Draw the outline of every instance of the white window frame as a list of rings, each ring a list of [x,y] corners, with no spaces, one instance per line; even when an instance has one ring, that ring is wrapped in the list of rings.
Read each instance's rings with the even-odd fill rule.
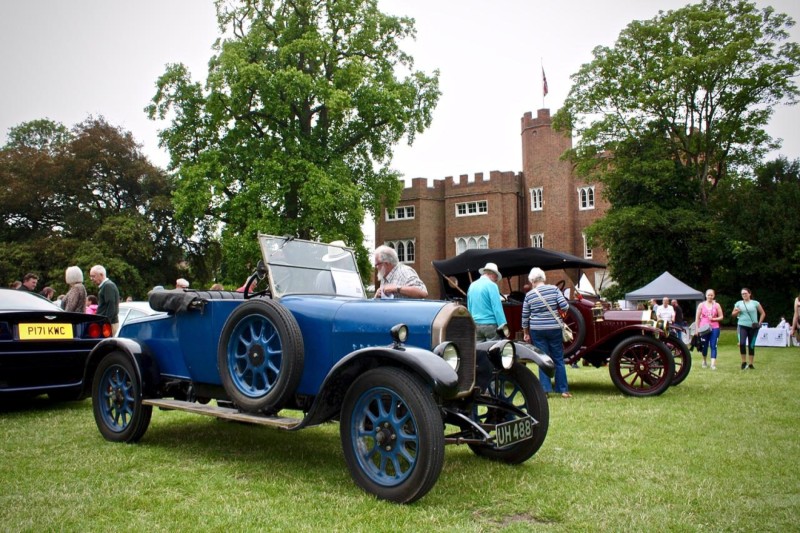
[[[455,238],[456,255],[458,255],[469,249],[489,249],[489,235],[472,235],[470,236],[463,236]]]
[[[404,263],[414,263],[416,258],[416,246],[415,239],[399,239],[392,241],[385,241],[384,245],[391,247],[397,252],[399,262]]]
[[[477,201],[459,203],[455,204],[455,217],[475,216],[488,214],[488,200],[481,200]]]
[[[391,211],[388,209],[385,210],[385,220],[389,222],[401,220],[410,220],[415,218],[415,206],[410,205],[408,206],[400,206]]]
[[[582,233],[583,240],[584,258],[587,259],[592,259],[593,257],[593,252],[592,248],[589,247],[587,237],[585,233]]]
[[[543,187],[534,187],[529,190],[530,194],[531,207],[531,211],[539,211],[543,210]]]
[[[544,233],[538,233],[532,234],[530,236],[531,247],[535,247],[542,248],[544,247]]]
[[[578,200],[579,210],[591,210],[595,209],[595,186],[586,186],[578,188]]]

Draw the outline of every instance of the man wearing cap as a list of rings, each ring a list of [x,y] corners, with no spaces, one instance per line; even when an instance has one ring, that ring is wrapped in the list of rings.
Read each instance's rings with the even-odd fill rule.
[[[496,264],[491,262],[479,270],[481,277],[470,285],[467,292],[467,302],[468,308],[476,325],[476,337],[478,342],[499,339],[497,332],[498,327],[505,325],[506,321],[502,306],[502,299],[496,282],[503,278]]]
[[[381,285],[375,293],[375,298],[414,298],[420,299],[428,297],[428,290],[413,268],[399,262],[397,252],[389,246],[384,245],[377,247],[374,253],[375,269]]]

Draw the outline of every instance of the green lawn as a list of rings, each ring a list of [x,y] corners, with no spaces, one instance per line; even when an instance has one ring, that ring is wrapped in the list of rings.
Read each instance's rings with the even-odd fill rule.
[[[639,399],[624,397],[612,385],[606,369],[568,369],[573,399],[552,398],[550,434],[538,454],[522,466],[508,466],[478,458],[466,447],[448,447],[443,473],[433,490],[415,505],[402,506],[378,501],[354,486],[345,467],[336,424],[290,433],[183,413],[155,411],[150,428],[138,445],[127,445],[105,442],[94,425],[90,401],[55,405],[42,397],[23,407],[6,405],[0,412],[0,529],[4,531],[402,531],[799,531],[800,520],[800,349],[757,348],[756,371],[741,371],[732,331],[722,335],[719,370],[701,369],[699,355],[687,380],[659,397]]]

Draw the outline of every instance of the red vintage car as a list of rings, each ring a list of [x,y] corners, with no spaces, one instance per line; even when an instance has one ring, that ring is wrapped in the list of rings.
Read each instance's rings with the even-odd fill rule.
[[[669,386],[681,383],[687,376],[691,368],[691,356],[676,327],[657,323],[648,311],[615,310],[612,305],[596,296],[582,294],[576,291],[569,298],[570,307],[563,317],[574,333],[573,342],[564,345],[565,363],[570,364],[581,360],[596,367],[608,365],[612,382],[625,394],[633,396],[650,396],[662,394]],[[503,282],[508,284],[502,292],[508,294],[503,306],[512,338],[522,339],[521,316],[524,293],[512,290],[511,279],[515,276],[526,276],[534,265],[546,271],[602,268],[606,265],[561,252],[540,248],[514,248],[510,249],[472,249],[448,260],[433,261],[433,265],[440,276],[442,300],[465,300],[469,284],[480,277],[478,270],[488,262],[495,262],[504,277]],[[565,290],[566,280],[551,280],[554,284]]]

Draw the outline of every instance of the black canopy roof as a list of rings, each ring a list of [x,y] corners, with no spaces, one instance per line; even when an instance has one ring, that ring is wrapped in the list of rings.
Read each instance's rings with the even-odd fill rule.
[[[482,249],[470,249],[452,258],[432,262],[435,269],[441,276],[442,288],[442,296],[458,296],[461,291],[452,287],[444,278],[454,276],[461,290],[466,291],[471,281],[477,279],[480,275],[477,271],[489,262],[495,262],[504,278],[519,275],[527,275],[532,267],[538,267],[545,271],[551,270],[593,268],[605,268],[604,264],[585,259],[566,253],[542,248],[530,247],[528,248]]]

